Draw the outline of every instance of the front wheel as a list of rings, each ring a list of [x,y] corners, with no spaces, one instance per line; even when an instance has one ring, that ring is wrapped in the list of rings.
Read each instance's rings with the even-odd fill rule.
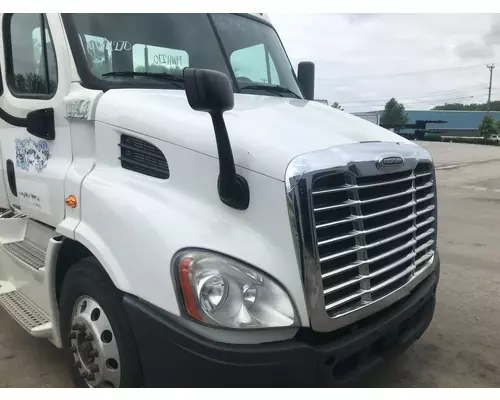
[[[75,387],[141,387],[141,372],[138,353],[132,331],[122,305],[122,296],[105,273],[95,258],[89,258],[77,262],[68,272],[63,283],[60,300],[61,330],[64,348],[67,354],[67,359]]]

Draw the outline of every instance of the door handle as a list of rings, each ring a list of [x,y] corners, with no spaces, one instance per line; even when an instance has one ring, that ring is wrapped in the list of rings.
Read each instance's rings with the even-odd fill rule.
[[[15,172],[14,165],[12,161],[13,160],[8,159],[6,162],[6,168],[9,186],[12,193],[16,198],[17,196],[17,190],[15,176]]]

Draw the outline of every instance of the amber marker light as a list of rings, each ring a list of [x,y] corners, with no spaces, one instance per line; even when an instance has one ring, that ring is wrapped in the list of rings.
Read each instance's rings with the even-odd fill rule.
[[[75,196],[73,195],[69,195],[65,200],[66,205],[71,208],[76,208],[77,204],[77,200]]]
[[[178,269],[179,281],[183,297],[185,307],[190,316],[197,320],[202,321],[201,317],[196,306],[194,294],[193,294],[189,278],[191,271],[190,265],[192,261],[192,257],[186,256],[181,259],[178,263]]]

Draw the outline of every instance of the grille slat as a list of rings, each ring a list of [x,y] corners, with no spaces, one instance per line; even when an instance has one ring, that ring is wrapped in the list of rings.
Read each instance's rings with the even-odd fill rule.
[[[326,305],[326,307],[325,307],[327,311],[331,309],[335,308],[344,304],[349,303],[353,300],[358,299],[363,295],[363,290],[362,292],[361,290],[356,292],[349,296]]]
[[[405,236],[417,230],[416,226],[412,226],[412,227],[402,232],[371,244],[362,246],[356,246],[350,249],[321,258],[320,257],[320,262],[324,262],[342,257],[349,254],[357,252],[361,250],[366,250],[375,248],[378,246],[392,242],[392,241]],[[427,235],[433,232],[428,233],[423,234]]]
[[[386,174],[359,176],[351,172],[339,172],[321,176],[312,183],[312,200],[311,204],[319,264],[321,269],[325,307],[330,317],[334,318],[362,307],[391,293],[407,283],[418,271],[426,266],[433,257],[436,232],[435,199],[432,163],[420,161],[415,168]]]
[[[411,273],[415,270],[415,265],[412,263],[411,265],[401,272],[399,274],[395,275],[379,284],[376,286],[371,288],[370,290],[371,292],[375,292],[387,286],[388,286],[394,282]]]
[[[343,273],[350,270],[354,269],[358,269],[363,263],[359,262],[354,263],[341,268],[330,271],[326,273],[322,274],[322,279],[324,280],[333,276],[342,274]]]
[[[318,242],[318,245],[321,246],[332,243],[344,240],[349,238],[353,238],[360,235],[366,235],[388,229],[398,225],[406,223],[416,218],[416,214],[410,214],[410,215],[402,219],[394,221],[388,224],[376,227],[371,229],[367,229],[360,231],[354,231],[349,234],[337,237],[326,239]]]
[[[412,201],[400,206],[391,208],[378,212],[373,213],[366,215],[352,215],[345,219],[321,224],[316,226],[316,229],[320,229],[324,228],[338,225],[359,220],[367,219],[376,217],[388,214],[415,206],[416,202],[412,200]]]
[[[392,270],[393,269],[398,267],[409,261],[413,260],[415,256],[415,252],[411,252],[401,259],[390,264],[385,267],[379,269],[375,271],[368,276],[371,278],[376,277],[380,275],[384,274]]]
[[[391,199],[407,195],[410,195],[416,191],[413,187],[404,192],[392,194],[390,195],[362,200],[348,200],[347,202],[340,204],[329,206],[317,208],[314,209],[314,212],[318,212],[332,210],[352,206],[359,204],[368,204]]]
[[[433,217],[431,217],[424,221],[419,223],[416,226],[418,230],[420,228],[431,223],[435,222],[435,217],[431,216]]]
[[[416,251],[417,254],[426,249],[434,244],[434,240],[428,240],[430,241],[426,242],[417,248]]]
[[[434,198],[434,193],[430,193],[432,194],[429,194],[424,197],[416,199],[416,202],[417,204],[425,201],[430,200]]]
[[[313,190],[313,195],[317,195],[322,194],[331,193],[349,190],[368,188],[389,185],[409,181],[414,179],[415,177],[414,175],[410,175],[410,176],[400,179],[384,182],[379,182],[371,184],[353,185],[344,185],[338,188],[332,189],[324,189],[316,191]]]
[[[429,182],[428,182],[420,186],[418,186],[416,187],[416,191],[419,191],[427,188],[431,188],[433,186],[433,182],[431,181]]]
[[[433,205],[431,205],[429,206],[423,210],[417,211],[416,213],[417,217],[426,213],[429,212],[433,211],[435,208],[435,206]]]
[[[347,281],[335,286],[325,289],[324,292],[325,295],[331,293],[335,292],[341,289],[355,284],[360,282],[365,277],[359,276],[358,277],[351,280]]]
[[[416,240],[411,240],[405,244],[395,248],[387,252],[372,258],[365,261],[357,261],[351,264],[344,267],[345,269],[358,268],[364,266],[368,264],[377,262],[392,255],[397,253],[402,250],[406,249],[416,244]],[[332,275],[333,270],[328,273],[323,275],[323,278],[327,277]]]
[[[415,261],[415,266],[417,267],[421,264],[422,264],[431,259],[434,254],[434,251],[431,251],[424,254],[424,255]]]

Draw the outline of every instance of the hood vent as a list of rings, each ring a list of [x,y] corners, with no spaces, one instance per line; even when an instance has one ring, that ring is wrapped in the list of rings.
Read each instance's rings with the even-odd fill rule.
[[[134,171],[146,175],[161,179],[168,179],[170,174],[167,161],[161,150],[152,144],[138,138],[122,134],[120,143],[121,153],[120,159],[122,168]]]

